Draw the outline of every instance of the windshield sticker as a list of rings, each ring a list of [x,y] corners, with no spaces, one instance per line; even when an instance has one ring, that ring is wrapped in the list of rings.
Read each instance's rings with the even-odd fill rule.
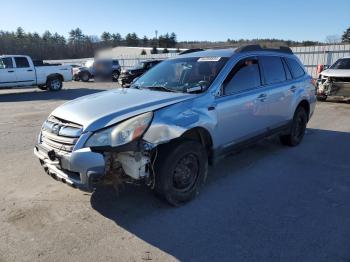
[[[202,57],[200,58],[199,58],[197,62],[216,62],[220,60],[222,58],[220,57]]]

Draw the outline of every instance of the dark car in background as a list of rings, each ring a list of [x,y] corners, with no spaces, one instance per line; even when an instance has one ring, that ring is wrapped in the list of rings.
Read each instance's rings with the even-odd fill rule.
[[[121,70],[121,68],[118,60],[116,59],[94,59],[96,60],[91,60],[87,61],[83,67],[75,68],[73,70],[73,79],[76,81],[82,80],[80,81],[86,82],[93,78],[96,80],[97,78],[100,79],[110,79],[113,81],[117,81],[119,77]]]
[[[140,76],[150,69],[151,68],[162,61],[164,60],[146,60],[148,61],[143,61],[141,62],[136,66],[132,68],[128,69],[126,69],[122,71],[118,81],[122,86],[126,86],[131,84],[134,79]]]

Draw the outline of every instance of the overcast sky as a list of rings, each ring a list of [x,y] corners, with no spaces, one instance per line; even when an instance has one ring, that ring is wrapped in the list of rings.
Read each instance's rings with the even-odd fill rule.
[[[134,0],[130,1],[106,0],[13,0],[9,1],[1,1],[0,30],[14,30],[19,26],[23,27],[25,31],[43,33],[46,29],[67,36],[70,29],[80,27],[85,35],[95,35],[100,36],[103,31],[107,31],[124,35],[129,32],[136,32],[141,38],[144,34],[152,38],[156,29],[161,34],[168,32],[175,32],[180,40],[219,40],[247,38],[275,38],[297,40],[313,40],[324,41],[327,35],[341,35],[346,28],[350,27],[350,0],[317,1],[313,0],[273,0],[269,1],[257,0],[171,0]]]

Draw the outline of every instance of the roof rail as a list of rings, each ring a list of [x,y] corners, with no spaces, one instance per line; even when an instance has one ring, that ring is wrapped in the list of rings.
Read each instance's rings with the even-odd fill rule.
[[[188,49],[179,53],[179,55],[182,55],[191,53],[195,52],[204,51],[204,49],[200,48],[196,48],[192,49]]]
[[[293,51],[288,47],[284,46],[280,46],[279,49],[275,48],[263,48],[259,45],[248,45],[240,47],[235,50],[235,53],[239,53],[255,51],[266,51],[279,52],[284,53],[293,54]]]

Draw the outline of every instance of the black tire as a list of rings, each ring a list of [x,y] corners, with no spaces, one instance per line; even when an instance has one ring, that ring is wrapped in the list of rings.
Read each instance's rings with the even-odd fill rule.
[[[49,90],[52,91],[57,91],[61,90],[63,85],[62,83],[62,79],[59,77],[52,77],[47,80],[47,85],[46,85]]]
[[[303,138],[305,133],[306,127],[308,121],[308,117],[305,109],[301,106],[299,106],[296,110],[294,114],[293,120],[288,134],[280,136],[280,140],[282,144],[290,146],[297,146],[301,142]]]
[[[84,72],[79,75],[80,80],[84,82],[88,82],[90,79],[90,74],[88,72]]]
[[[185,140],[168,144],[159,147],[155,167],[155,193],[159,196],[163,197],[168,203],[174,206],[178,206],[191,200],[198,195],[207,177],[208,163],[207,153],[204,147],[197,141]]]
[[[120,72],[116,70],[112,72],[112,80],[113,82],[117,82],[120,74]]]
[[[39,85],[38,88],[41,90],[47,90],[47,86],[43,85]]]
[[[325,95],[321,96],[320,94],[318,97],[317,95],[317,100],[323,102],[327,100],[327,96]]]

